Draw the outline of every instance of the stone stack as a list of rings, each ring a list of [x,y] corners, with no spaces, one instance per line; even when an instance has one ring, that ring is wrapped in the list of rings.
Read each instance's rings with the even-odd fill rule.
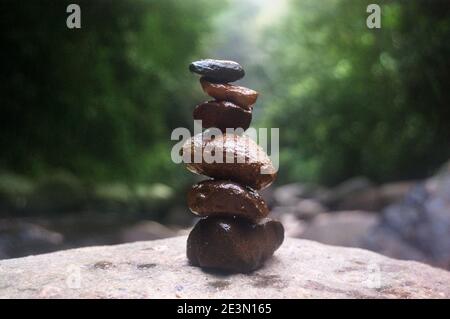
[[[269,186],[276,177],[276,172],[270,159],[263,149],[247,136],[236,132],[227,132],[227,129],[239,129],[246,130],[250,125],[253,107],[258,97],[258,92],[244,87],[228,84],[242,78],[245,74],[243,69],[237,62],[207,59],[194,62],[189,66],[190,71],[201,75],[200,83],[204,91],[215,99],[198,105],[193,112],[194,120],[201,120],[206,131],[193,137],[184,144],[182,153],[188,169],[194,173],[205,175],[211,178],[194,185],[188,193],[188,206],[195,215],[202,217],[191,232],[187,242],[187,257],[192,265],[201,267],[227,271],[248,273],[262,266],[265,262],[284,241],[284,229],[281,223],[267,218],[269,210],[265,202],[257,191]],[[220,130],[219,134],[208,134],[213,128]],[[195,160],[195,154],[200,154],[201,160]],[[208,155],[213,161],[205,159]]]

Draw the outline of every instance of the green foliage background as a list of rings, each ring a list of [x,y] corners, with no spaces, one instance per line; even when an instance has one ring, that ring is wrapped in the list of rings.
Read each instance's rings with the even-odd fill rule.
[[[260,10],[255,1],[235,1],[221,2],[202,0],[79,0],[82,10],[82,30],[67,30],[65,25],[67,1],[36,0],[30,1],[0,0],[1,43],[0,60],[2,64],[0,75],[1,114],[0,119],[0,169],[32,176],[43,176],[56,169],[64,169],[88,181],[162,182],[177,187],[188,184],[192,176],[170,160],[170,133],[175,126],[192,127],[191,113],[193,106],[204,99],[196,79],[186,70],[189,61],[210,55],[225,58],[236,58],[246,66],[248,76],[244,83],[262,92],[255,119],[258,126],[280,127],[282,151],[279,182],[312,181],[333,184],[355,175],[365,175],[377,181],[424,177],[450,157],[450,99],[449,95],[450,45],[450,6],[448,1],[378,1],[382,8],[382,29],[370,30],[365,26],[367,0],[288,1],[285,15],[257,34],[239,25]],[[238,41],[247,32],[246,41]]]
[[[66,6],[73,1],[36,0],[30,1],[2,0],[0,12],[2,27],[2,49],[0,53],[2,64],[0,94],[2,99],[0,137],[2,153],[0,167],[22,173],[34,175],[44,175],[55,168],[67,170],[85,179],[105,181],[115,180],[175,183],[181,177],[189,174],[176,174],[183,169],[173,165],[170,159],[170,133],[172,128],[191,125],[189,106],[194,105],[196,97],[192,90],[196,83],[187,71],[187,65],[198,53],[201,39],[208,31],[210,12],[219,6],[206,0],[167,1],[122,0],[76,1],[82,9],[82,29],[70,31],[66,26]]]
[[[273,68],[265,73],[268,79],[265,94],[269,96],[266,109],[265,125],[281,127],[281,178],[286,181],[310,180],[333,184],[355,175],[365,175],[377,181],[418,178],[431,174],[438,165],[450,157],[450,96],[449,92],[450,48],[450,1],[378,1],[382,9],[382,29],[367,29],[364,13],[372,1],[340,0],[316,1],[312,0],[290,1],[289,14],[278,26],[269,31],[260,46],[267,51],[266,55],[274,59]]]

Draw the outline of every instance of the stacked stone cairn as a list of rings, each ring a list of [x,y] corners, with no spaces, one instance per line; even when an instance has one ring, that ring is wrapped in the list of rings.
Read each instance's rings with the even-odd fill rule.
[[[269,186],[276,177],[276,172],[270,159],[263,149],[247,136],[234,130],[239,128],[243,132],[249,127],[252,117],[252,110],[258,96],[256,91],[229,83],[243,78],[245,73],[241,65],[232,61],[206,59],[191,63],[189,67],[190,71],[201,75],[200,82],[204,92],[215,99],[196,106],[193,114],[194,120],[201,120],[205,131],[194,136],[183,145],[182,154],[187,167],[191,172],[212,178],[193,185],[188,194],[188,206],[193,213],[201,218],[190,233],[187,242],[187,255],[190,265],[222,271],[248,273],[259,268],[269,259],[284,240],[284,229],[281,223],[267,218],[270,209],[257,191]],[[205,154],[222,161],[205,160]],[[196,151],[201,155],[201,161],[195,161]],[[208,134],[213,128],[221,134]]]

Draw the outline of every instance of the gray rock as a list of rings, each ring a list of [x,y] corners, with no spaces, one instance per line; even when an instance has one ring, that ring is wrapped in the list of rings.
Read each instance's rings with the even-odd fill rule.
[[[245,71],[239,63],[233,61],[223,60],[205,59],[201,60],[192,62],[189,66],[189,71],[205,76],[209,80],[213,82],[223,83],[232,82],[236,81],[244,77]]]
[[[384,184],[378,187],[371,187],[350,193],[342,198],[334,204],[338,210],[356,210],[375,211],[379,211],[391,204],[402,199],[416,183],[411,181],[403,181]]]
[[[421,251],[412,245],[409,244],[400,237],[394,230],[387,228],[374,227],[368,231],[360,246],[362,248],[369,249],[390,257],[400,259],[421,261],[422,262],[429,263],[427,256]]]
[[[310,199],[304,199],[298,201],[295,205],[289,206],[277,206],[272,209],[272,214],[278,218],[284,214],[288,214],[292,215],[296,218],[303,220],[310,220],[314,218],[320,214],[327,211],[327,208],[318,202],[314,200]]]
[[[296,213],[298,218],[307,220],[315,218],[317,216],[322,213],[326,212],[328,209],[325,207],[319,202],[312,199],[305,199],[300,201],[299,201],[295,207],[296,207]]]
[[[328,190],[322,187],[315,185],[310,184],[294,183],[278,186],[273,192],[273,198],[276,204],[280,206],[291,206],[296,204],[303,199],[316,199],[328,196]]]
[[[374,186],[366,177],[354,177],[328,190],[323,191],[319,193],[316,199],[333,210],[340,211],[353,210],[374,211],[378,211],[395,202],[402,199],[417,182],[415,181],[402,181],[383,184],[379,186]]]
[[[283,206],[295,205],[301,198],[304,194],[305,190],[305,185],[300,183],[293,183],[277,187],[273,192],[273,196],[275,201],[278,205],[285,205]]]
[[[383,207],[382,200],[378,188],[374,187],[371,187],[360,191],[356,191],[347,195],[343,197],[332,205],[338,210],[356,210],[373,211],[377,211]]]
[[[414,248],[420,256],[412,259],[424,260],[423,255],[428,263],[445,268],[450,269],[450,164],[447,169],[444,169],[436,176],[423,183],[419,184],[413,188],[401,202],[392,205],[386,208],[383,212],[382,218],[378,226],[372,231],[368,237],[366,247],[372,250],[383,252],[389,252],[389,255],[398,258],[404,257],[396,253],[399,249],[386,248],[377,238],[381,238],[387,233],[395,233],[396,238],[403,242],[403,245]]]
[[[41,253],[58,250],[64,243],[64,238],[63,234],[34,223],[18,220],[0,219],[0,259],[8,258],[36,253]]]
[[[307,225],[302,233],[298,237],[318,241],[325,244],[350,247],[362,247],[365,242],[367,232],[378,224],[378,216],[372,213],[361,211],[344,211],[342,212],[322,213],[315,218],[312,222]]]
[[[389,183],[384,184],[379,187],[379,195],[381,199],[383,207],[391,204],[402,199],[417,183],[417,181],[402,181]]]
[[[186,255],[186,236],[168,239],[105,247],[93,247],[64,251],[44,255],[0,261],[0,298],[268,298],[450,298],[450,273],[420,263],[394,260],[371,252],[359,249],[328,246],[305,240],[293,239],[288,238],[275,255],[263,268],[249,275],[224,275],[207,273],[195,267],[188,265]]]
[[[308,224],[306,221],[299,219],[293,214],[284,212],[284,213],[279,214],[275,214],[271,213],[270,216],[274,217],[274,219],[278,220],[283,224],[285,231],[285,236],[288,237],[300,238],[302,233],[304,232]]]
[[[372,183],[366,177],[358,176],[345,181],[331,189],[327,192],[323,194],[320,200],[328,206],[334,208],[336,208],[344,199],[352,196],[363,191],[366,191],[372,187]]]

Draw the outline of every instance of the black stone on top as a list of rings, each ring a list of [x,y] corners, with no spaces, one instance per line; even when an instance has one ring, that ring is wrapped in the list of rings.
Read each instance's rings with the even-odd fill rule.
[[[212,82],[219,83],[224,83],[233,82],[243,78],[245,75],[245,71],[239,63],[232,61],[220,60],[208,59],[192,62],[189,66],[190,71],[204,76]]]

